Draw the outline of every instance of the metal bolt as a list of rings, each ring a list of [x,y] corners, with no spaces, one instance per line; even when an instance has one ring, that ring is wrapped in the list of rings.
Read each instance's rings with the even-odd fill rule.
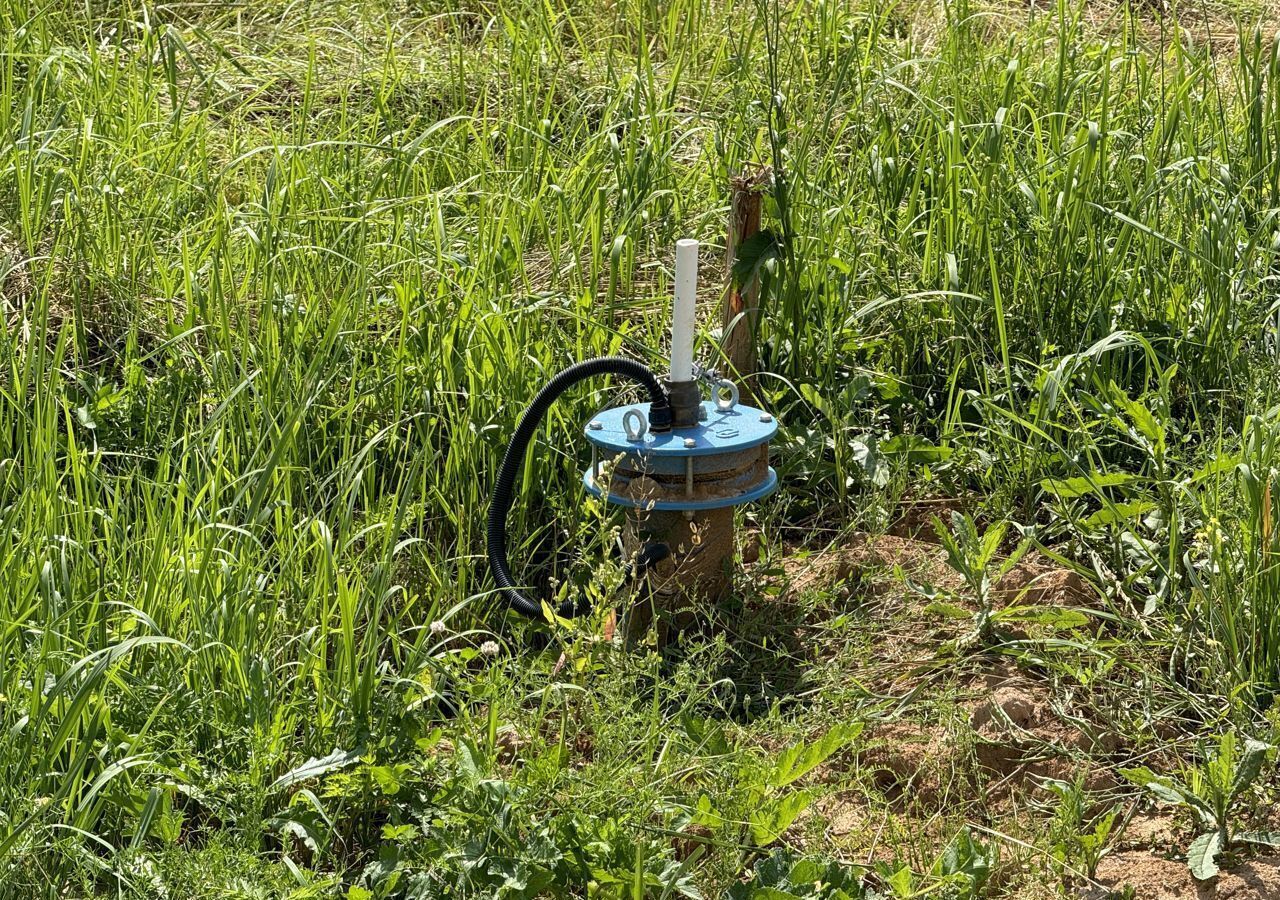
[[[589,423],[589,428],[594,431],[598,431],[603,429],[603,423],[598,420],[594,420]]]
[[[762,412],[759,417],[759,421],[763,423],[768,423],[773,421],[773,417],[770,413],[766,412]]]
[[[697,441],[692,438],[685,438],[683,442],[685,448],[693,448],[697,446]]]
[[[622,423],[627,440],[633,442],[639,442],[644,440],[649,428],[649,424],[643,412],[638,408],[630,408],[623,414]]]

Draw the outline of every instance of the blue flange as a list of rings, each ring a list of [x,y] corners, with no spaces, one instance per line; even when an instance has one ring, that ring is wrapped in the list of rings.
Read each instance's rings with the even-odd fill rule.
[[[779,426],[771,414],[752,407],[703,401],[703,417],[697,425],[655,434],[648,430],[644,406],[617,407],[603,411],[586,426],[584,434],[593,447],[593,466],[584,473],[584,483],[588,491],[618,505],[656,509],[696,511],[723,508],[753,501],[771,493],[777,487],[777,475],[753,449],[767,444],[776,434]],[[607,492],[596,484],[595,469],[599,460],[614,460],[618,468],[642,475],[666,477],[640,501],[614,490]],[[760,461],[745,467],[743,462]]]
[[[602,412],[585,427],[584,433],[588,440],[606,454],[641,454],[657,458],[699,456],[737,452],[768,443],[776,434],[779,426],[771,415],[753,407],[738,405],[726,410],[720,409],[714,401],[704,401],[702,405],[707,417],[695,427],[682,428],[656,434],[648,431],[646,423],[642,440],[636,441],[628,438],[624,417],[635,413],[644,418],[646,407],[642,405],[612,408]],[[695,441],[692,447],[685,445],[688,439]]]

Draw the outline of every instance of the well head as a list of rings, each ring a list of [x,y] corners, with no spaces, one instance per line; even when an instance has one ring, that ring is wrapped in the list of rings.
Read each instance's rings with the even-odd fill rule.
[[[593,464],[584,475],[584,484],[591,493],[619,505],[669,511],[696,511],[730,507],[763,498],[777,488],[777,475],[768,464],[768,444],[779,428],[773,416],[754,407],[704,400],[699,422],[658,434],[636,426],[644,419],[642,406],[617,407],[601,412],[583,432],[593,447]]]

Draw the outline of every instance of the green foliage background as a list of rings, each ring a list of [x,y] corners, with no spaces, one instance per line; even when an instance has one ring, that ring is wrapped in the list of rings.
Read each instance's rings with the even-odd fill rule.
[[[1089,651],[1157,683],[1168,705],[1135,712],[1135,734],[1162,717],[1203,729],[1257,726],[1276,686],[1280,631],[1276,589],[1276,292],[1280,247],[1280,61],[1261,9],[1198,7],[1156,14],[1145,6],[721,2],[717,0],[164,4],[0,1],[0,745],[0,893],[22,896],[404,892],[414,877],[434,896],[598,891],[632,897],[727,891],[806,806],[765,778],[772,747],[866,717],[878,700],[819,664],[787,683],[775,644],[714,640],[672,669],[653,657],[616,660],[581,630],[540,645],[495,606],[481,560],[488,481],[522,405],[554,369],[606,351],[660,360],[674,239],[704,239],[707,307],[715,305],[730,175],[766,163],[775,178],[754,270],[764,278],[761,399],[786,425],[775,455],[785,489],[752,515],[771,566],[784,547],[887,526],[903,496],[957,496],[1080,568],[1107,600],[1114,637]],[[576,430],[607,391],[561,405],[525,474],[512,557],[539,560],[564,586],[608,584],[609,523],[580,496]],[[988,850],[955,828],[958,844],[904,843],[881,888],[925,878],[982,889]],[[821,638],[860,653],[876,626],[829,610]],[[712,837],[680,862],[670,837],[694,823]],[[1038,647],[1039,665],[1080,666],[1079,658]],[[342,763],[282,784],[310,758]],[[574,665],[550,674],[566,647]]]

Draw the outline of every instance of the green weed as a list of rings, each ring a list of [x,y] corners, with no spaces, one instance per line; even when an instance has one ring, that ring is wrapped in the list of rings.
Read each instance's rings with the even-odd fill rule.
[[[1242,844],[1280,845],[1280,834],[1237,828],[1237,802],[1248,794],[1261,774],[1266,758],[1274,748],[1260,741],[1246,739],[1239,745],[1235,731],[1226,731],[1200,767],[1185,767],[1180,778],[1156,775],[1147,767],[1121,770],[1126,778],[1150,791],[1160,802],[1188,808],[1193,814],[1201,832],[1187,848],[1187,863],[1196,879],[1209,879],[1218,873],[1218,856]]]

